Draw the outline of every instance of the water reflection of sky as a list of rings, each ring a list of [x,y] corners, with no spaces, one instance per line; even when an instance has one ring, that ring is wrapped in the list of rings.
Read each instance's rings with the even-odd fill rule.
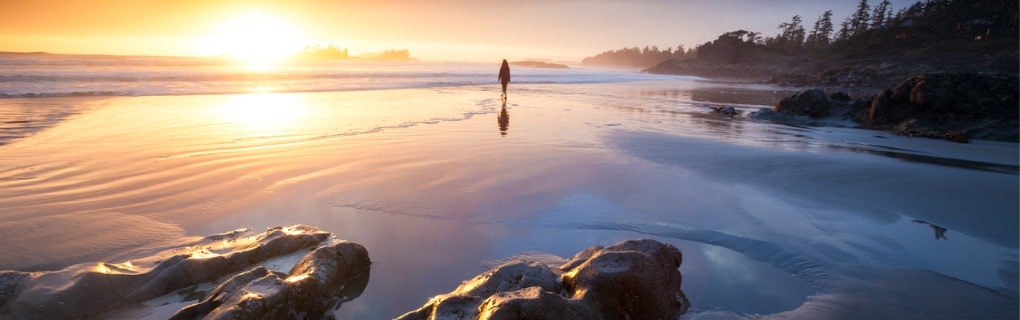
[[[748,314],[767,314],[795,309],[806,301],[823,308],[865,297],[925,304],[910,297],[938,288],[952,288],[948,295],[980,297],[985,287],[1016,291],[1018,186],[1016,173],[962,166],[960,160],[1015,168],[1017,145],[980,142],[964,145],[844,128],[780,126],[713,114],[706,105],[735,105],[743,111],[767,105],[775,94],[768,87],[726,87],[687,80],[652,84],[562,85],[514,85],[506,109],[513,117],[512,128],[504,129],[498,95],[476,87],[339,93],[287,94],[251,115],[229,103],[230,96],[149,97],[130,98],[61,126],[9,153],[14,158],[70,161],[90,186],[84,189],[40,182],[34,187],[55,190],[50,193],[24,191],[0,200],[9,212],[29,214],[44,200],[54,208],[116,209],[129,216],[155,213],[152,217],[184,225],[189,235],[205,235],[243,227],[257,228],[302,223],[316,226],[367,247],[373,260],[371,279],[364,294],[339,310],[344,318],[388,318],[421,305],[432,295],[447,292],[487,268],[485,263],[532,251],[566,257],[593,245],[606,245],[632,238],[651,237],[672,243],[684,252],[684,288],[698,312],[722,310]],[[20,186],[12,172],[0,191],[13,191]],[[945,239],[936,239],[931,224],[946,228]],[[922,309],[902,306],[886,307],[909,313]],[[924,286],[896,279],[924,279]],[[224,106],[230,112],[219,113],[209,106]],[[303,108],[279,108],[278,104],[296,104]],[[881,285],[896,285],[890,293],[882,291]],[[67,147],[89,144],[91,151]],[[850,298],[826,304],[833,296]]]
[[[1015,291],[1016,231],[1016,175],[993,170],[975,170],[950,163],[911,162],[845,147],[894,148],[933,157],[1008,164],[1010,160],[1002,145],[977,143],[968,148],[845,128],[784,127],[721,117],[697,105],[669,101],[690,98],[683,93],[630,95],[628,85],[610,92],[579,90],[575,96],[537,85],[512,95],[506,109],[515,116],[512,134],[500,135],[498,111],[455,125],[426,126],[382,135],[385,139],[354,137],[372,145],[370,161],[357,157],[358,149],[317,149],[316,155],[333,163],[351,163],[348,168],[313,175],[273,196],[281,202],[250,209],[213,225],[310,223],[367,246],[374,262],[371,282],[361,298],[346,303],[339,314],[348,318],[387,318],[420,305],[430,296],[448,291],[486,269],[488,262],[532,251],[567,257],[592,245],[606,245],[636,237],[651,237],[675,244],[684,252],[684,289],[695,304],[691,312],[730,311],[742,314],[767,314],[796,309],[808,300],[814,307],[836,297],[864,296],[923,304],[910,298],[912,290],[927,290],[897,281],[899,295],[882,297],[880,289],[850,283],[888,283],[887,275],[908,273],[969,295],[978,290],[912,270],[931,270],[987,287]],[[946,239],[935,239],[931,225],[915,223],[915,218],[947,228]],[[959,214],[978,207],[985,220]],[[904,314],[876,307],[873,314]]]

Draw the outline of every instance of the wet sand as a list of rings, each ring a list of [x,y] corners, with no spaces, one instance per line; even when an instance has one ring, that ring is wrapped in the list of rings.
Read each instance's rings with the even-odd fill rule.
[[[728,87],[689,81],[651,83],[513,86],[505,108],[492,87],[471,87],[308,93],[88,98],[98,106],[53,122],[49,127],[0,148],[0,239],[0,269],[52,270],[83,261],[122,261],[170,246],[183,237],[207,235],[235,229],[300,224],[313,225],[365,246],[373,260],[370,284],[361,297],[345,304],[337,314],[344,318],[388,318],[411,310],[508,256],[568,256],[590,246],[611,244],[626,239],[651,237],[674,244],[684,252],[684,290],[693,302],[692,315],[732,312],[745,315],[793,312],[787,316],[825,318],[850,312],[833,306],[855,306],[855,316],[908,316],[946,311],[931,306],[981,297],[981,306],[952,304],[948,310],[965,317],[1008,316],[1017,314],[1017,145],[979,141],[966,145],[845,128],[780,126],[711,114],[708,107],[722,103],[749,112],[781,94],[768,87]],[[45,103],[38,99],[0,99],[6,109],[21,103]],[[932,224],[945,229],[943,238],[936,238]],[[946,294],[926,297],[933,286]]]

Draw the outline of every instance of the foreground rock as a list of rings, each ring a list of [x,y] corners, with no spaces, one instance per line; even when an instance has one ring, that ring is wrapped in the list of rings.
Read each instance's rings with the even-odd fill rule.
[[[371,263],[364,246],[334,239],[331,234],[308,226],[272,227],[262,234],[253,235],[248,230],[240,230],[199,239],[187,246],[167,250],[144,258],[118,263],[88,263],[76,265],[58,271],[28,273],[12,271],[0,271],[0,318],[29,319],[62,319],[92,317],[118,308],[131,306],[183,289],[194,289],[197,284],[220,282],[216,288],[202,297],[199,303],[180,309],[172,319],[276,319],[297,316],[312,319],[324,318],[332,306],[343,300],[359,296],[367,281]],[[259,265],[267,260],[301,253],[301,249],[313,249],[312,253],[305,254],[287,273],[269,270]]]
[[[633,240],[619,243],[606,248],[596,246],[577,254],[556,270],[535,262],[513,261],[496,267],[464,283],[451,293],[434,297],[418,310],[409,312],[397,318],[401,320],[424,319],[675,319],[689,308],[690,304],[681,288],[682,277],[678,269],[682,262],[682,253],[673,246],[652,240]]]
[[[942,138],[958,142],[966,142],[972,138],[989,140],[1017,142],[1020,135],[1020,98],[1018,94],[1020,87],[1017,75],[985,73],[929,73],[912,77],[895,86],[858,100],[850,102],[827,98],[820,89],[807,90],[783,99],[772,110],[754,113],[750,117],[776,121],[791,116],[818,118],[833,116],[854,120],[865,128],[891,131],[903,135]]]

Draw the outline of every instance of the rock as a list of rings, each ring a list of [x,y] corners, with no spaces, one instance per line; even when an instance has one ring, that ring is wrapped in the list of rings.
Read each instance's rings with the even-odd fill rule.
[[[447,316],[455,315],[467,319],[480,319],[479,306],[488,298],[498,293],[506,293],[532,287],[538,288],[544,291],[559,293],[562,288],[557,275],[547,266],[534,262],[516,260],[498,266],[463,283],[452,292],[444,295],[437,296],[424,306],[415,311],[410,312],[398,318],[407,320],[414,319],[442,319]]]
[[[8,302],[19,294],[24,289],[30,278],[31,274],[27,272],[11,271],[0,271],[0,306],[5,306]]]
[[[676,319],[691,306],[681,288],[682,277],[678,269],[682,261],[682,254],[673,246],[652,240],[636,240],[622,242],[606,248],[593,247],[579,253],[562,265],[558,271],[534,262],[514,261],[498,266],[464,283],[451,293],[434,297],[422,307],[396,318],[401,320],[426,319]]]
[[[819,118],[828,116],[831,107],[828,99],[822,90],[818,89],[812,89],[803,91],[782,99],[775,105],[773,109],[778,112],[786,114],[807,116],[813,118]]]
[[[230,278],[204,297],[200,302],[181,309],[170,318],[171,320],[200,319],[277,319],[290,318],[294,315],[301,315],[309,319],[332,318],[328,313],[337,302],[349,301],[351,297],[345,297],[345,293],[356,292],[358,296],[366,287],[370,265],[367,251],[362,245],[346,242],[340,242],[330,246],[321,246],[305,256],[286,274],[266,270],[264,267],[258,267]]]
[[[815,118],[834,116],[855,120],[865,128],[890,131],[902,135],[944,139],[957,142],[967,142],[972,138],[1016,142],[1020,136],[1020,83],[1017,75],[984,73],[927,73],[906,79],[898,84],[856,101],[850,100],[848,95],[840,92],[834,93],[827,99],[820,89],[806,90],[783,99],[773,108],[775,112],[759,111],[747,115],[754,119],[782,122],[801,122],[791,116],[804,116]]]
[[[830,93],[829,100],[831,101],[848,102],[852,101],[852,98],[847,94],[841,91],[838,91],[831,94]]]
[[[680,290],[682,277],[678,269],[682,262],[682,254],[673,246],[652,240],[624,241],[593,253],[571,258],[565,265],[577,265],[572,268],[564,268],[563,281],[566,287],[573,291],[572,297],[585,302],[594,312],[607,319],[673,319],[686,312],[690,305],[684,293]],[[584,259],[579,265],[575,262]]]
[[[728,116],[734,116],[739,114],[740,112],[733,107],[731,106],[728,106],[724,107],[711,107],[714,113],[720,114]]]
[[[1020,86],[1017,75],[982,73],[928,73],[907,79],[891,89],[887,89],[866,98],[855,105],[855,118],[867,128],[888,130],[905,135],[921,135],[929,137],[943,137],[953,141],[965,141],[973,138],[1017,142],[1019,129],[1018,92]]]
[[[339,287],[350,286],[358,274],[367,277],[370,262],[364,249],[359,245],[345,242],[329,243],[332,234],[311,227],[299,226],[270,228],[264,233],[252,235],[249,231],[236,231],[199,239],[178,248],[174,248],[145,257],[120,263],[82,263],[58,271],[27,273],[0,272],[0,279],[15,280],[0,287],[0,318],[31,319],[57,319],[91,317],[125,306],[136,304],[182,289],[240,272],[204,299],[214,301],[184,314],[202,314],[227,307],[239,307],[225,302],[248,303],[257,299],[215,299],[223,292],[234,292],[238,288],[261,288],[259,296],[275,298],[268,300],[258,300],[273,308],[283,304],[295,310],[320,315],[336,298],[331,295],[324,296],[321,292],[337,292]],[[288,275],[272,272],[256,265],[268,259],[295,253],[302,249],[313,248],[323,243],[328,243],[305,256]],[[279,291],[283,294],[272,294],[267,291]],[[244,319],[254,319],[259,317],[240,317]],[[287,294],[295,290],[301,294]],[[313,280],[319,283],[308,284]]]

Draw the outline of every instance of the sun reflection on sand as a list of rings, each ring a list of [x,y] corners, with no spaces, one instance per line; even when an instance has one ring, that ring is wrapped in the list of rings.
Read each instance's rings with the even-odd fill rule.
[[[222,119],[254,131],[280,131],[294,128],[296,123],[308,116],[308,106],[302,95],[294,94],[268,93],[253,93],[232,96],[228,102],[216,108],[216,114]]]

